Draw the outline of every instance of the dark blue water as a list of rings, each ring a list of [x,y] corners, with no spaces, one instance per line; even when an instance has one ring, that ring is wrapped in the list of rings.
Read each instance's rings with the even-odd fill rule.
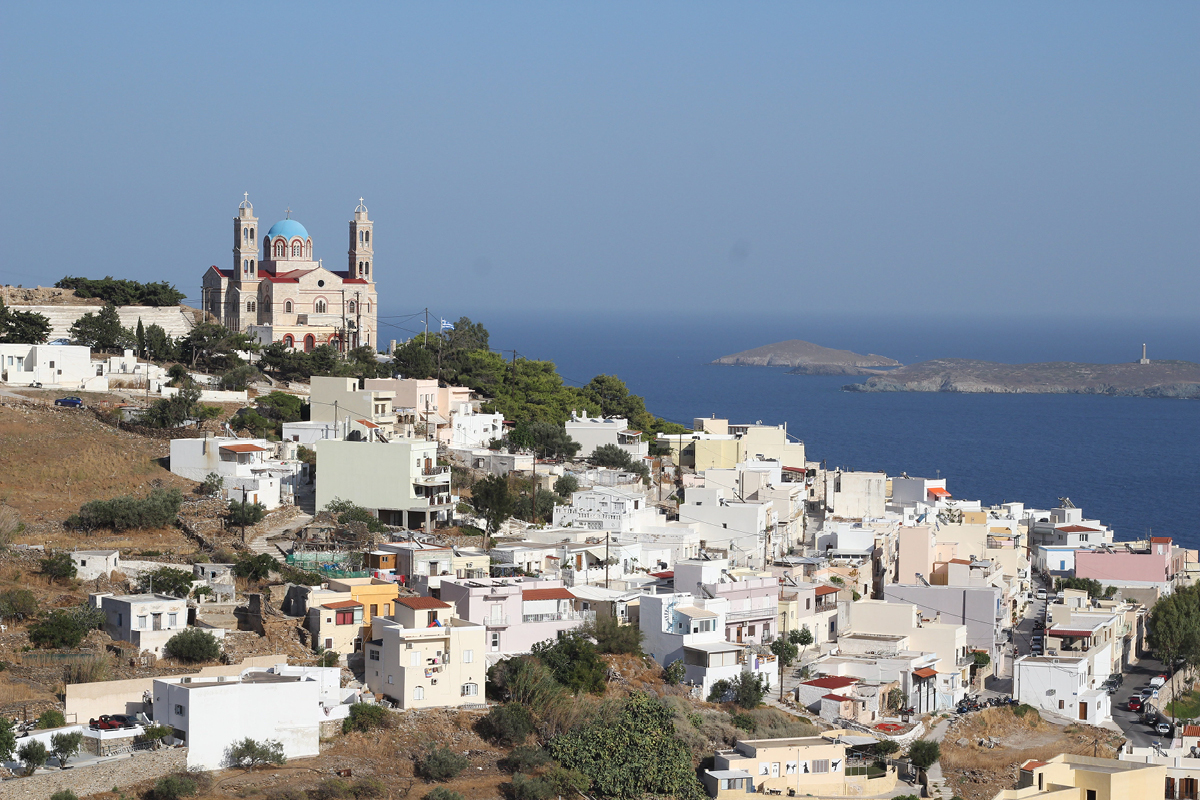
[[[476,314],[491,331],[493,348],[515,348],[524,356],[554,360],[565,378],[580,385],[599,373],[617,374],[657,415],[689,425],[694,417],[714,415],[738,422],[787,423],[789,432],[806,442],[808,458],[855,469],[947,478],[953,496],[993,503],[1015,500],[1046,509],[1066,495],[1088,515],[1114,527],[1119,539],[1168,534],[1190,547],[1200,546],[1195,514],[1200,485],[1200,402],[1073,395],[986,395],[903,393],[866,394],[840,391],[853,378],[787,375],[783,369],[716,366],[706,363],[719,356],[789,338],[801,338],[824,345],[890,356],[906,363],[937,357],[968,357],[1016,363],[1053,360],[1113,362],[1137,359],[1143,340],[1149,343],[1151,357],[1200,361],[1200,325],[1190,322],[1143,322],[1014,320],[926,322],[837,319],[797,321],[705,318],[628,319],[495,316]]]

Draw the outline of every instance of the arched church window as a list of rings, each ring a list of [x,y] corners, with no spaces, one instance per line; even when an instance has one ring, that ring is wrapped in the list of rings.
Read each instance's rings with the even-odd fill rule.
[[[322,314],[326,313],[326,303],[323,299],[321,300],[317,300],[315,304],[315,313]]]
[[[293,309],[293,305],[291,300],[287,300],[284,305],[284,309],[285,313],[292,313]]]
[[[255,312],[255,305],[254,301],[247,301],[247,306],[246,308],[247,312]]]
[[[311,334],[307,334],[304,338],[304,352],[310,352],[313,350],[315,343],[315,337]]]
[[[370,241],[370,232],[369,230],[364,232],[365,236],[365,243],[369,245]]]
[[[290,348],[294,347],[294,337],[290,334],[286,334],[283,338],[282,342],[286,347]]]
[[[301,257],[303,254],[303,244],[297,241],[292,244],[292,257]]]
[[[248,272],[248,265],[249,263],[247,259],[243,259],[243,272]]]
[[[350,314],[354,314],[356,311],[356,304],[353,300],[349,302],[348,310]]]
[[[370,265],[369,260],[368,262],[364,262],[364,274],[369,275],[370,273]]]
[[[253,274],[254,270],[255,272],[256,264],[254,259],[250,259],[249,266],[250,266],[250,270]]]
[[[276,241],[274,248],[275,257],[281,258],[286,256],[286,243],[281,239]]]
[[[249,237],[252,241],[255,237],[255,230],[252,226],[249,230]]]

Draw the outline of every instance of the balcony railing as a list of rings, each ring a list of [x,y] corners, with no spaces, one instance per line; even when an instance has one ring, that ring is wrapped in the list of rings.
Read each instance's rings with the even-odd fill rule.
[[[595,619],[595,611],[583,611],[556,612],[537,614],[527,614],[523,615],[523,622],[528,623],[532,623],[554,621],[586,621]]]
[[[493,616],[495,617],[486,618],[481,622],[487,627],[503,627],[509,625],[509,616]]]
[[[753,619],[773,619],[778,616],[778,607],[773,608],[764,608],[734,611],[727,612],[726,619],[730,621]]]

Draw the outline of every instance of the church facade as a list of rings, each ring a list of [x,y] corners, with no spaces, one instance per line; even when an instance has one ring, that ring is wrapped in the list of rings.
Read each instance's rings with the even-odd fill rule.
[[[302,224],[290,218],[290,212],[260,237],[258,222],[248,197],[240,204],[234,222],[233,268],[228,270],[212,266],[203,274],[202,289],[204,310],[231,330],[256,335],[262,343],[280,342],[293,349],[308,351],[327,343],[342,352],[360,346],[377,347],[378,304],[374,281],[373,224],[361,199],[349,224],[348,267],[343,271],[330,270],[313,257],[313,241]]]

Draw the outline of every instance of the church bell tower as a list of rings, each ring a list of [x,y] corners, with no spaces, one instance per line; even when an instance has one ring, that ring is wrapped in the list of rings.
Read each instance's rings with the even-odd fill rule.
[[[258,278],[258,268],[257,219],[254,215],[252,205],[248,199],[248,193],[244,194],[245,199],[239,204],[238,215],[234,220],[234,274],[239,282],[256,282]]]
[[[361,197],[360,201],[354,212],[354,218],[349,225],[348,276],[352,278],[361,278],[373,283],[373,222],[369,220],[367,210]]]

